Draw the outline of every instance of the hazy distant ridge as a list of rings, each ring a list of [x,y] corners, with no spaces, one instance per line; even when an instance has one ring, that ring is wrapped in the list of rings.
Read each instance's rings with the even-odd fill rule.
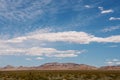
[[[46,63],[42,65],[38,66],[30,67],[26,67],[22,66],[16,67],[9,65],[8,65],[4,67],[0,68],[0,70],[120,70],[120,66],[103,66],[99,67],[99,68],[94,66],[83,64],[69,63],[60,63],[55,62],[51,63]]]

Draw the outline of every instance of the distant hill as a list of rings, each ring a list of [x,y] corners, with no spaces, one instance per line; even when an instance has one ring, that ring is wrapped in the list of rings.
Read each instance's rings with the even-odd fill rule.
[[[98,69],[105,70],[120,70],[120,65],[116,65],[118,66],[103,66]]]
[[[102,66],[99,68],[98,68],[94,66],[83,64],[69,63],[60,63],[55,62],[51,63],[46,63],[42,65],[38,66],[30,67],[26,67],[22,66],[16,67],[9,65],[8,65],[4,67],[0,68],[0,70],[4,70],[2,71],[7,70],[120,70],[120,65],[118,66]]]
[[[11,65],[6,65],[8,66],[3,67],[3,69],[10,69],[15,68],[15,67]]]
[[[50,70],[92,70],[90,69],[94,70],[92,69],[98,69],[96,67],[83,64],[69,63],[60,63],[54,62],[56,63],[47,63],[42,65],[36,68],[39,68],[37,69]]]

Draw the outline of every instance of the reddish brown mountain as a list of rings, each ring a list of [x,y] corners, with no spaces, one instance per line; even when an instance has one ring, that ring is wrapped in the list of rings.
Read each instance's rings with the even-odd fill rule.
[[[48,63],[38,66],[30,67],[26,67],[22,66],[16,67],[9,65],[6,66],[2,68],[0,68],[0,70],[120,70],[120,65],[116,66],[103,66],[99,68],[92,66],[84,64],[69,63],[60,63],[54,62],[52,63]]]
[[[50,70],[89,70],[98,69],[96,67],[83,64],[67,63],[60,63],[54,62],[56,63],[47,63],[42,65],[37,68],[37,69]]]
[[[98,69],[105,70],[120,70],[120,65],[116,66],[103,66]]]

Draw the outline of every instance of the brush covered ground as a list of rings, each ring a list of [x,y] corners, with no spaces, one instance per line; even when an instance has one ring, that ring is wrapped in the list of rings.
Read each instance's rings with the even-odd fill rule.
[[[19,71],[0,71],[0,80],[120,80],[120,71],[118,70],[23,70]]]

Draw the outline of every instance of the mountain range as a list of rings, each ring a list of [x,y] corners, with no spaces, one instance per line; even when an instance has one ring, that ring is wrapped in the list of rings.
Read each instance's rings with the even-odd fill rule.
[[[11,70],[120,70],[120,65],[114,66],[105,66],[97,67],[89,65],[83,64],[69,63],[62,63],[55,62],[51,63],[46,63],[42,65],[38,66],[28,67],[21,66],[17,67],[11,66],[13,65],[8,65],[4,67],[1,67],[0,70],[2,71],[6,70],[4,71]]]

